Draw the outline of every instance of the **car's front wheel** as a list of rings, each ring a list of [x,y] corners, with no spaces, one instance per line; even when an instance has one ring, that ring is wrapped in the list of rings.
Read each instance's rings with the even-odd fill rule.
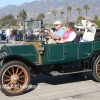
[[[11,61],[3,65],[0,71],[0,84],[2,87],[1,86],[1,91],[6,95],[10,96],[14,96],[19,95],[23,93],[27,90],[28,85],[30,84],[31,76],[30,72],[27,66],[23,63],[19,61]]]

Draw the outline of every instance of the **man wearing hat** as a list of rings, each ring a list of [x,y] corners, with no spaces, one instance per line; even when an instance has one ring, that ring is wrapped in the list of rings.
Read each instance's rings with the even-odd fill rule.
[[[43,31],[48,34],[48,35],[52,37],[53,38],[49,39],[48,44],[51,44],[56,43],[56,40],[60,40],[63,35],[65,31],[62,27],[61,29],[62,25],[62,22],[61,21],[58,21],[54,22],[54,27],[56,31],[51,33],[50,31],[46,30]]]

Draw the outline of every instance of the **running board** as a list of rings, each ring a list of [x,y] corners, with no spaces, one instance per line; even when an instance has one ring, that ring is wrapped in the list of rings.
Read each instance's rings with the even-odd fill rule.
[[[80,73],[89,72],[93,70],[85,70],[83,71],[72,72],[66,73],[60,73],[57,71],[52,71],[50,74],[53,76],[65,75],[70,74]]]

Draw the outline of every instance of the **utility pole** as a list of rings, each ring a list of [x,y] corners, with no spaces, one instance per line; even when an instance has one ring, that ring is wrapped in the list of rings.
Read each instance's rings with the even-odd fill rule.
[[[49,0],[48,1],[48,13],[50,11],[50,7]]]
[[[77,8],[76,7],[77,5],[75,3],[75,21],[76,19],[76,14]]]
[[[12,9],[11,12],[11,18],[10,20],[11,24],[11,28],[12,26]]]
[[[34,10],[34,21],[35,19],[35,6],[33,10]]]
[[[11,16],[12,14],[12,9],[11,11]]]
[[[50,29],[50,0],[48,0],[48,14],[47,12],[48,16],[48,25]]]
[[[67,24],[68,22],[68,1],[66,1],[67,9]]]

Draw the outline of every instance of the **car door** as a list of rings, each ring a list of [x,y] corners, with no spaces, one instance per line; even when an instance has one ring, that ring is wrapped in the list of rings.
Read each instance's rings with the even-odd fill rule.
[[[48,58],[49,62],[56,62],[57,60],[58,64],[60,62],[65,63],[75,61],[76,61],[78,57],[77,53],[78,55],[78,50],[77,52],[78,48],[78,43],[68,42],[70,43],[67,42],[65,43],[57,44],[53,44],[49,45],[48,54]]]
[[[65,59],[64,52],[65,48],[64,50],[64,44],[50,44],[48,48],[48,59],[50,62],[55,61],[61,61]]]
[[[78,58],[80,59],[87,58],[90,54],[91,56],[91,54],[93,51],[93,42],[80,42],[79,45],[79,51]]]
[[[77,61],[78,55],[78,44],[80,43],[76,42],[71,42],[67,43],[67,41],[64,46],[65,46],[65,53],[64,51],[65,55],[65,60],[64,60],[66,63],[69,62]]]

